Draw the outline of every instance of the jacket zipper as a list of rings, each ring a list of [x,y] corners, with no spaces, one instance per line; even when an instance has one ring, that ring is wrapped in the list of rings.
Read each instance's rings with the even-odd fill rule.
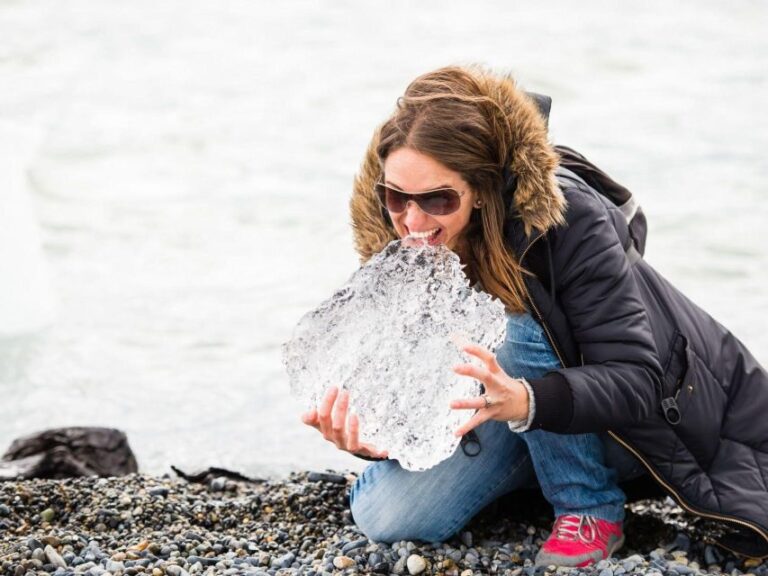
[[[656,482],[664,488],[676,501],[682,508],[692,514],[721,521],[733,523],[751,529],[759,534],[768,544],[768,534],[759,527],[747,521],[736,518],[698,510],[687,503],[677,491],[664,480],[660,476],[640,452],[613,431],[608,430],[609,435],[637,458],[652,476]],[[523,285],[527,298],[546,334],[551,345],[563,367],[568,367],[555,342],[527,287],[523,280]],[[526,254],[535,242],[541,238],[543,234],[533,240],[525,249],[519,260],[521,267]],[[764,556],[759,559],[768,558],[768,556]]]

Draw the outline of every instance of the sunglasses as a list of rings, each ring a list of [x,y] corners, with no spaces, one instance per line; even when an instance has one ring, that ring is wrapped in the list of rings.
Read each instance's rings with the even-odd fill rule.
[[[423,212],[433,216],[444,216],[455,212],[459,209],[461,202],[460,198],[465,192],[459,192],[451,188],[443,188],[417,194],[410,194],[389,186],[382,182],[378,182],[375,186],[375,192],[381,204],[392,213],[399,213],[405,211],[409,201],[415,202]]]

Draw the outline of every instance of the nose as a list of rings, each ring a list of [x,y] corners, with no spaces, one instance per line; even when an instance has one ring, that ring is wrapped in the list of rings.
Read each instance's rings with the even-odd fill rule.
[[[419,229],[419,225],[423,223],[428,217],[428,216],[418,205],[415,201],[409,200],[406,205],[403,217],[404,224],[410,229]]]

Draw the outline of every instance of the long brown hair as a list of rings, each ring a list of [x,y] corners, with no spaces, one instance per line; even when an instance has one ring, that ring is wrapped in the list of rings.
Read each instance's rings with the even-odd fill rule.
[[[504,97],[495,97],[500,91],[499,84],[514,83],[510,77],[495,75],[479,66],[442,68],[416,78],[398,100],[395,112],[380,128],[376,154],[382,167],[389,154],[406,146],[429,156],[461,175],[482,203],[480,210],[474,210],[457,250],[472,281],[480,281],[485,291],[500,299],[509,312],[523,312],[526,308],[523,276],[528,273],[519,263],[515,255],[507,246],[504,239],[505,199],[501,192],[505,167],[510,167],[512,149],[520,143],[515,141],[516,134],[509,124],[515,117]]]

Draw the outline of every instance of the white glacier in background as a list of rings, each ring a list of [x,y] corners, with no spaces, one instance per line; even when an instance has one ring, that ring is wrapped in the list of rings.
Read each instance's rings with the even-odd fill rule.
[[[316,309],[306,314],[299,322],[290,341],[283,345],[283,361],[288,371],[291,391],[311,407],[317,405],[329,387],[336,386],[350,391],[350,410],[360,417],[360,441],[386,451],[406,469],[425,471],[451,455],[461,440],[452,433],[472,415],[470,411],[449,409],[450,400],[479,395],[480,385],[477,381],[454,373],[451,367],[471,359],[454,344],[457,336],[493,350],[503,341],[505,334],[505,313],[503,304],[486,293],[471,289],[457,255],[444,246],[407,247],[395,240],[353,274],[349,281]]]

